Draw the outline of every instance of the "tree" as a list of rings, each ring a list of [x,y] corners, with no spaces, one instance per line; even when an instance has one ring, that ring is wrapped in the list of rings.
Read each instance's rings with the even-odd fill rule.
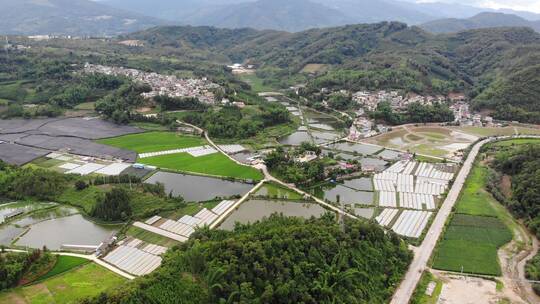
[[[98,199],[97,203],[92,211],[92,216],[99,218],[106,221],[117,221],[121,220],[124,221],[128,219],[132,214],[131,201],[130,195],[126,189],[120,187],[116,187],[109,192],[105,194],[105,196]]]

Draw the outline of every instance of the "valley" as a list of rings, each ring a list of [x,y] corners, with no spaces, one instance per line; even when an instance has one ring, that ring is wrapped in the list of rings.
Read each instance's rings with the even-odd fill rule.
[[[474,290],[477,303],[536,303],[539,286],[537,176],[540,136],[538,94],[540,35],[531,29],[518,27],[476,29],[438,35],[396,21],[303,30],[303,24],[289,31],[183,26],[160,26],[98,38],[9,35],[5,52],[0,57],[0,303],[331,303],[463,303]],[[241,5],[245,10],[259,2]]]

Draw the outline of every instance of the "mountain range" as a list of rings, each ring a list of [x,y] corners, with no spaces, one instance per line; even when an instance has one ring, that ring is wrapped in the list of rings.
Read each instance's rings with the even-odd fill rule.
[[[481,13],[470,18],[464,19],[450,18],[437,20],[428,22],[421,25],[424,30],[434,33],[448,33],[474,29],[500,27],[528,27],[532,28],[538,32],[540,32],[540,21],[530,21],[516,15],[500,13],[489,13]]]
[[[116,8],[110,7],[96,2],[85,0],[0,0],[0,33],[16,35],[40,35],[38,34],[97,36],[113,36],[123,33],[136,31],[159,25],[168,24],[166,22],[150,17]]]
[[[397,21],[413,25],[421,25],[432,32],[444,32],[489,26],[504,26],[515,25],[536,27],[534,21],[540,20],[540,15],[529,12],[505,11],[523,19],[513,21],[508,15],[504,18],[498,15],[486,15],[474,16],[487,11],[492,13],[497,11],[469,6],[441,3],[416,3],[411,0],[226,0],[41,0],[0,0],[0,34],[52,34],[77,35],[112,36],[166,24],[177,25],[205,25],[223,28],[239,28],[270,29],[293,32],[314,28],[323,28],[351,24],[373,23],[384,21]]]

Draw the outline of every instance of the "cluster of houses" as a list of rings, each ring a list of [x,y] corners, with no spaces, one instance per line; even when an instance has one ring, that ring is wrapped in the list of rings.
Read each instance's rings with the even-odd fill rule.
[[[384,102],[389,102],[393,109],[403,109],[412,103],[419,103],[425,105],[431,105],[434,103],[447,101],[447,97],[441,95],[433,96],[424,96],[412,93],[409,93],[404,96],[397,91],[389,91],[381,90],[376,92],[366,91],[360,91],[352,94],[352,100],[363,106],[364,110],[375,111],[379,103]]]
[[[141,94],[145,98],[152,98],[156,96],[183,97],[193,97],[204,103],[211,104],[215,102],[214,90],[221,88],[218,84],[213,83],[205,78],[197,79],[193,78],[185,79],[178,78],[173,75],[164,75],[156,73],[150,73],[128,68],[97,65],[86,63],[84,69],[84,73],[98,73],[117,76],[124,76],[132,79],[136,81],[148,84],[152,89],[150,92]]]
[[[389,132],[389,127],[385,125],[381,124],[375,124],[374,120],[370,119],[365,116],[360,116],[355,119],[353,123],[349,129],[349,133],[348,138],[351,140],[355,141],[360,139],[372,137],[379,134]]]
[[[450,105],[450,109],[454,112],[455,122],[463,126],[489,127],[496,126],[494,122],[493,117],[489,116],[482,116],[481,114],[473,113],[469,110],[469,104],[464,101],[459,101]]]

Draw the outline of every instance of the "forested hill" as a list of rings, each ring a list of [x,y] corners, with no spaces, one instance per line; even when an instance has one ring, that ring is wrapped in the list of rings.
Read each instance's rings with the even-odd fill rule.
[[[258,65],[260,76],[272,80],[285,87],[294,83],[288,82],[288,76],[299,74],[307,64],[323,64],[327,66],[324,72],[306,79],[310,88],[314,89],[338,87],[352,90],[365,88],[369,89],[392,88],[424,93],[447,93],[451,91],[466,91],[478,107],[486,107],[496,110],[495,117],[532,122],[540,122],[540,104],[537,91],[540,74],[536,73],[540,66],[540,35],[529,28],[517,27],[470,30],[452,34],[430,34],[417,27],[410,27],[400,22],[383,22],[372,24],[352,25],[293,33],[274,31],[259,31],[247,29],[232,30],[207,27],[161,27],[133,34],[122,38],[139,39],[147,42],[149,47],[168,54],[203,53],[219,54],[231,62],[248,62]]]
[[[232,303],[387,303],[410,263],[412,256],[405,243],[393,233],[386,234],[376,224],[357,221],[347,223],[343,232],[332,214],[328,214],[319,219],[304,220],[297,218],[288,218],[275,215],[268,219],[253,225],[240,226],[233,232],[214,230],[199,231],[186,243],[174,248],[168,252],[161,267],[149,276],[135,281],[117,290],[85,302],[94,304],[115,303],[195,303],[199,304]]]
[[[530,21],[516,15],[499,13],[482,13],[466,19],[451,18],[435,20],[422,24],[421,27],[427,31],[434,33],[448,33],[466,30],[484,28],[502,27],[506,26],[521,27],[530,27],[540,33],[540,21]]]

